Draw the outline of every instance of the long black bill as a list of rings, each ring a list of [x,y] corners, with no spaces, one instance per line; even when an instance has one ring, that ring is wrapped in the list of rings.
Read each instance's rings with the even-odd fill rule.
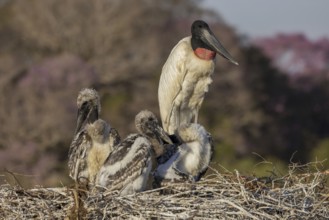
[[[232,63],[236,65],[239,65],[222,45],[212,32],[213,31],[205,29],[203,30],[202,31],[201,40],[215,51],[220,55],[222,56],[228,60]]]
[[[95,106],[90,103],[85,103],[78,109],[77,120],[77,124],[76,128],[75,133],[76,134],[81,131],[82,127],[83,129],[87,123],[92,123],[98,119],[98,111],[97,106]]]
[[[167,133],[163,130],[163,128],[159,126],[158,125],[155,129],[156,135],[169,144],[173,144],[172,140],[170,138]]]

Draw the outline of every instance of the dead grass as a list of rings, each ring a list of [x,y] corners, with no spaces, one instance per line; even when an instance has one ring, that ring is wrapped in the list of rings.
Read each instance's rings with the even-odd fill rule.
[[[305,165],[292,164],[288,175],[281,177],[265,177],[261,178],[241,176],[238,171],[223,174],[216,172],[196,184],[183,183],[170,185],[166,187],[128,196],[118,196],[118,192],[90,193],[84,190],[73,187],[24,189],[3,184],[0,189],[0,215],[5,219],[104,219],[115,218],[120,219],[133,218],[137,219],[144,218],[175,219],[297,219],[329,219],[329,193],[328,180],[329,170],[321,171],[316,169],[318,162]],[[171,194],[160,194],[164,191],[171,191]]]

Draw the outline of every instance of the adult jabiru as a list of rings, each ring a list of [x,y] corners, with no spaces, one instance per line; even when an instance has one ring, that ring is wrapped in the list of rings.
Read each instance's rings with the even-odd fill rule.
[[[216,53],[220,55],[237,66],[238,64],[221,44],[210,29],[207,23],[201,20],[197,20],[192,25],[191,29],[192,35],[184,38],[173,48],[167,60],[162,69],[158,91],[158,96],[161,118],[164,130],[170,134],[174,134],[175,130],[181,125],[187,123],[197,123],[198,119],[198,113],[209,85],[212,81],[211,76],[214,71]]]

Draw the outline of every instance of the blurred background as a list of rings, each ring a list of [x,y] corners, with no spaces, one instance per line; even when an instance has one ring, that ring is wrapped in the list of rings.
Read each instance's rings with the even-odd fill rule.
[[[260,0],[239,1],[219,0],[194,1],[190,0],[169,0],[165,1],[145,0],[136,1],[132,0],[69,0],[0,0],[0,182],[18,182],[27,187],[37,184],[45,186],[59,186],[69,184],[67,165],[67,156],[76,121],[76,96],[83,87],[92,87],[98,90],[101,96],[102,110],[101,116],[120,132],[122,138],[134,131],[134,117],[141,109],[149,109],[159,117],[157,90],[161,69],[174,45],[182,38],[189,35],[192,22],[197,19],[205,20],[226,48],[239,63],[238,67],[217,56],[213,81],[202,106],[199,121],[213,136],[216,148],[215,157],[211,167],[232,171],[236,169],[244,175],[282,175],[286,173],[290,162],[305,163],[312,161],[323,161],[320,169],[329,169],[329,60],[329,15],[325,11],[329,5],[327,1],[310,2],[305,0],[285,2],[264,2]]]

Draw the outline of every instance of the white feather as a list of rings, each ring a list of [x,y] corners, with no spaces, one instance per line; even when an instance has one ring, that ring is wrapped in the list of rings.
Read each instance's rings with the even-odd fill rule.
[[[191,37],[187,37],[178,42],[178,43],[172,50],[166,62],[163,66],[159,84],[158,95],[161,117],[164,129],[168,134],[173,134],[180,125],[186,123],[197,122],[197,115],[203,101],[205,93],[208,91],[208,86],[212,81],[211,76],[214,71],[214,60],[204,60],[200,59],[195,55],[191,45]]]
[[[147,182],[149,178],[150,173],[152,168],[152,164],[151,159],[150,157],[147,162],[147,166],[143,168],[141,175],[132,182],[125,187],[120,193],[120,195],[127,195],[135,193],[144,191],[147,187]]]
[[[107,177],[111,175],[113,175],[119,171],[123,168],[134,159],[135,154],[138,150],[140,145],[144,144],[146,145],[150,145],[149,141],[145,138],[143,137],[138,137],[135,141],[126,155],[120,160],[113,164],[109,166],[109,165],[104,164],[100,170],[99,175],[98,184],[101,186],[106,186],[107,184]]]
[[[177,134],[182,140],[184,143],[179,146],[178,150],[168,161],[163,164],[159,165],[155,173],[155,176],[170,180],[183,178],[177,173],[178,172],[194,178],[199,176],[202,172],[206,170],[210,162],[212,151],[212,147],[206,131],[202,125],[196,124],[189,124],[178,127]]]
[[[155,172],[155,176],[161,177],[165,179],[179,179],[181,178],[176,172],[173,168],[173,166],[177,158],[180,156],[180,152],[177,152],[165,163],[158,166],[157,170]]]

